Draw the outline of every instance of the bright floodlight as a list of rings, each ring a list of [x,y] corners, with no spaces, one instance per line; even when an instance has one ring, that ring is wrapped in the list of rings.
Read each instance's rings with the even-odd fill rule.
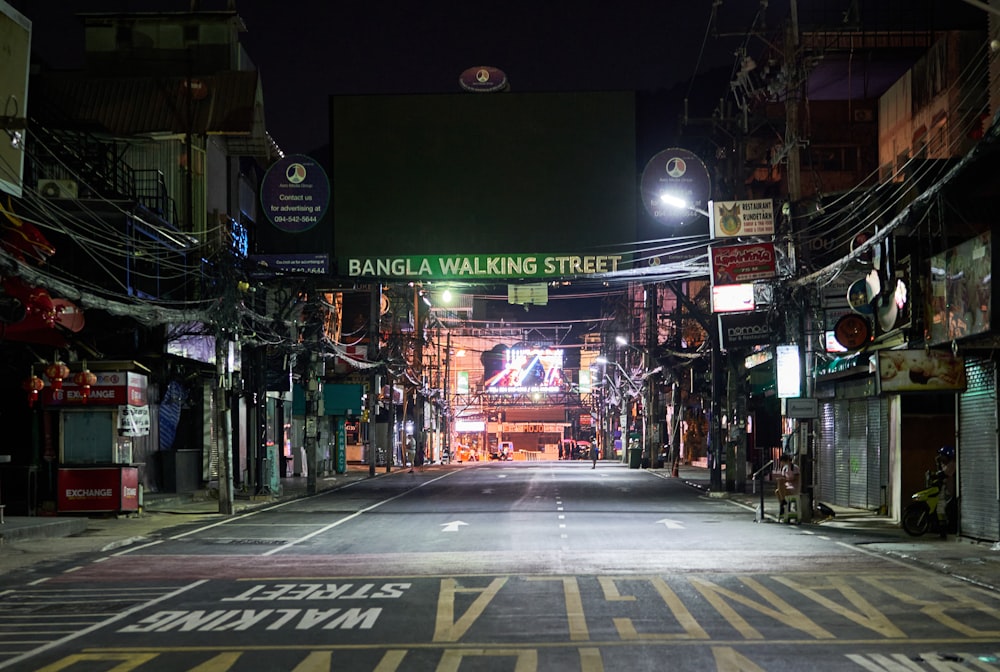
[[[442,299],[445,303],[450,303],[452,299],[452,292],[448,289],[444,289],[441,295]]]
[[[675,195],[668,192],[664,192],[660,194],[660,201],[668,206],[683,210],[687,210],[707,217],[711,217],[710,213],[689,203],[685,200]]]
[[[615,339],[616,343],[621,346],[625,346],[628,345],[628,339],[623,336],[619,335],[615,337]]]
[[[668,192],[664,192],[660,196],[661,201],[665,204],[680,209],[690,209],[689,204],[683,199],[675,195]]]
[[[607,358],[605,356],[601,355],[601,356],[596,357],[593,361],[598,364],[607,364],[608,362]]]

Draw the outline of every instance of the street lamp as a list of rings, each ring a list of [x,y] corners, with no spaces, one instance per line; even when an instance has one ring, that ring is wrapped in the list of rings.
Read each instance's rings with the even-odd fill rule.
[[[665,192],[660,195],[661,202],[669,206],[679,209],[688,210],[710,218],[711,216],[709,212],[694,206],[683,199],[669,192]]]

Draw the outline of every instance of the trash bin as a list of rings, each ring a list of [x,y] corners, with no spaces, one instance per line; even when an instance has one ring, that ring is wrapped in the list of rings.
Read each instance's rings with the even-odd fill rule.
[[[628,448],[628,461],[629,469],[636,469],[640,468],[642,457],[642,448]]]

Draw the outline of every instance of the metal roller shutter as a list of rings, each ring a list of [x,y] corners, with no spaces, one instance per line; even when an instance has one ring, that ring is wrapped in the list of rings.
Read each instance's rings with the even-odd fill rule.
[[[819,418],[817,424],[817,436],[816,450],[819,492],[817,496],[817,500],[835,504],[835,495],[836,473],[834,468],[836,464],[835,402],[820,402],[819,409]]]
[[[888,461],[886,457],[888,448],[888,400],[884,398],[868,399],[868,416],[867,420],[868,428],[866,450],[867,454],[864,502],[858,506],[871,510],[876,510],[881,508],[883,504],[883,486],[887,484],[888,474]]]
[[[966,359],[967,391],[959,396],[959,438],[958,455],[961,534],[979,539],[1000,540],[1000,502],[998,498],[998,481],[1000,470],[998,465],[996,361],[970,359]]]
[[[847,498],[846,502],[848,506],[855,508],[865,508],[867,504],[868,448],[869,432],[869,399],[855,399],[850,401],[849,414],[850,427],[848,437],[849,455],[848,459],[849,475]]]
[[[839,506],[849,506],[850,482],[850,442],[849,437],[851,425],[850,420],[850,402],[846,400],[837,400],[835,411],[835,431],[836,443],[834,452],[836,462],[834,466],[835,476],[835,493],[833,503]]]

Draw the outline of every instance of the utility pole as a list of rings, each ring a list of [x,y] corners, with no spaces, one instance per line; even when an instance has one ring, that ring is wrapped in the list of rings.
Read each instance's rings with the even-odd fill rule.
[[[795,88],[788,90],[786,98],[786,122],[785,143],[788,150],[788,165],[787,176],[790,211],[788,235],[791,245],[795,246],[795,233],[794,226],[798,212],[797,206],[802,197],[800,147],[800,109],[802,84],[801,67],[799,57],[800,41],[797,6],[797,0],[790,0],[790,21],[785,41],[784,61],[789,81],[795,83]],[[811,396],[811,379],[808,373],[811,369],[813,353],[815,349],[812,333],[811,309],[807,306],[800,315],[798,340],[801,366],[800,375],[803,383],[801,388],[807,396]],[[813,502],[814,488],[813,452],[806,432],[804,446],[800,444],[801,435],[791,442],[801,457],[800,466],[802,488],[807,497],[806,502]],[[803,522],[811,521],[811,505],[805,507],[802,517]],[[811,430],[811,421],[807,421]]]
[[[787,173],[788,195],[794,217],[795,205],[801,198],[801,164],[799,147],[801,87],[799,80],[799,32],[797,6],[797,0],[790,0],[790,20],[785,41],[784,57],[787,80],[793,83],[793,87],[787,91],[785,105],[786,113],[785,148],[787,152]]]
[[[721,406],[720,402],[722,369],[721,345],[718,326],[719,320],[718,314],[713,313],[710,318],[711,329],[708,335],[711,343],[711,371],[709,433],[710,444],[709,449],[711,458],[710,471],[710,489],[715,492],[721,492],[723,488],[722,469],[721,461],[722,453],[721,430]]]
[[[449,330],[447,336],[447,340],[445,354],[445,375],[444,382],[443,423],[442,421],[444,450],[448,456],[449,464],[453,458],[450,441],[450,373],[451,351],[451,331]]]
[[[426,448],[426,435],[424,431],[424,426],[422,394],[425,387],[423,359],[423,337],[424,333],[423,324],[419,316],[419,291],[414,296],[414,333],[413,356],[413,371],[416,381],[413,398],[413,428],[417,451],[417,459],[427,460]],[[428,320],[430,315],[428,311]]]
[[[377,453],[377,422],[379,379],[376,366],[370,369],[367,401],[368,419],[368,449],[369,477],[375,477]],[[376,283],[371,286],[370,295],[370,309],[367,359],[371,362],[377,361],[379,354],[379,328],[381,312],[381,284]]]
[[[230,515],[234,514],[233,470],[229,406],[229,394],[231,386],[231,373],[228,366],[228,349],[229,341],[221,327],[216,327],[216,384],[214,384],[216,437],[216,448],[218,456],[219,494],[219,514]]]
[[[655,380],[656,374],[650,373],[654,367],[653,350],[658,344],[658,338],[656,328],[655,310],[658,304],[658,296],[657,285],[647,285],[644,292],[645,345],[643,349],[644,407],[646,426],[644,432],[645,439],[644,456],[652,466],[661,449],[660,423],[663,419],[658,412],[663,407],[659,402],[659,397]]]
[[[324,326],[323,313],[315,288],[311,288],[307,301],[306,322],[307,337],[306,344],[309,352],[304,381],[306,406],[305,411],[305,429],[304,446],[306,454],[307,482],[307,493],[311,495],[317,493],[317,458],[320,429],[319,419],[323,416],[323,387],[325,375],[325,359],[321,353],[320,347]]]
[[[320,418],[324,417],[323,398],[323,391],[325,372],[325,358],[318,352],[310,352],[308,368],[308,377],[306,390],[305,445],[307,469],[307,494],[312,495],[317,493],[317,474],[318,462],[317,458],[320,433]]]

